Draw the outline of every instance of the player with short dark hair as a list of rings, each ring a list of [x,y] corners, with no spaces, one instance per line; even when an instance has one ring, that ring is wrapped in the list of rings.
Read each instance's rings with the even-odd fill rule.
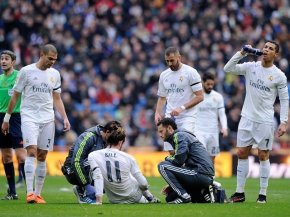
[[[78,199],[79,203],[95,203],[95,193],[94,189],[91,185],[92,181],[90,174],[90,168],[88,160],[88,155],[92,152],[96,150],[105,149],[108,135],[122,125],[117,121],[110,121],[103,126],[99,125],[88,129],[79,136],[70,149],[67,157],[62,168],[63,173],[70,184],[75,185],[73,189],[75,194]]]
[[[2,131],[4,134],[9,132],[9,121],[14,108],[20,95],[22,98],[20,111],[21,115],[21,129],[23,137],[24,146],[27,151],[27,156],[25,162],[26,189],[27,193],[26,200],[27,203],[35,203],[42,204],[46,203],[41,194],[46,174],[46,159],[48,152],[53,150],[55,129],[55,123],[54,106],[63,118],[64,131],[68,131],[70,126],[61,97],[61,80],[59,71],[53,68],[52,67],[57,60],[58,54],[54,45],[50,44],[47,44],[40,47],[40,56],[38,62],[25,66],[20,70],[14,87],[14,91],[8,106],[2,125]],[[37,163],[35,167],[35,160],[37,160]]]
[[[238,155],[237,176],[237,184],[236,191],[231,197],[231,202],[241,202],[245,201],[245,195],[244,190],[249,168],[249,161],[248,157],[254,143],[258,148],[258,155],[260,163],[260,191],[258,196],[257,203],[266,203],[266,196],[270,172],[270,164],[269,157],[274,138],[274,104],[278,95],[280,102],[280,124],[277,131],[279,137],[283,135],[286,131],[288,119],[289,105],[289,101],[287,79],[284,73],[278,67],[274,65],[274,61],[278,55],[279,49],[279,45],[273,41],[266,41],[262,50],[262,57],[261,61],[246,62],[241,64],[237,63],[248,54],[243,48],[239,51],[228,61],[224,67],[225,72],[245,76],[246,86],[246,95],[241,115],[242,116],[239,124],[237,138]],[[252,48],[248,44],[247,47]]]
[[[167,202],[175,204],[181,203],[198,202],[196,195],[202,194],[207,202],[213,202],[214,200],[211,190],[214,176],[214,169],[212,161],[204,146],[202,145],[192,133],[182,129],[178,130],[174,121],[170,118],[164,118],[157,123],[159,136],[165,141],[172,145],[174,149],[174,155],[167,156],[164,161],[160,162],[158,166],[159,173],[173,190],[175,194],[175,197],[170,196],[166,198]]]
[[[227,122],[227,118],[225,112],[224,99],[222,95],[213,89],[215,82],[215,76],[211,73],[207,72],[204,73],[202,78],[203,82],[204,100],[197,105],[198,111],[197,115],[196,128],[195,134],[199,141],[204,145],[212,159],[214,164],[215,157],[220,153],[219,140],[219,134],[220,132],[224,138],[228,135]]]
[[[1,199],[6,200],[18,200],[18,195],[16,194],[15,179],[15,172],[13,162],[13,148],[15,151],[18,162],[19,171],[20,175],[24,175],[25,180],[24,169],[24,164],[26,156],[26,151],[23,147],[23,142],[21,130],[21,126],[20,107],[21,101],[19,98],[11,115],[9,133],[5,134],[2,132],[0,132],[0,147],[2,155],[2,160],[8,184],[8,191],[6,196]],[[5,114],[11,97],[13,93],[13,87],[16,81],[18,71],[14,69],[14,65],[16,60],[16,56],[11,50],[5,50],[0,53],[1,59],[1,68],[3,72],[0,76],[0,125],[2,125]]]
[[[181,56],[179,50],[175,47],[168,47],[165,51],[165,61],[169,68],[163,71],[160,76],[159,80],[158,91],[157,95],[159,96],[158,99],[155,114],[155,124],[164,117],[173,117],[177,124],[178,128],[182,128],[194,133],[195,128],[196,116],[197,110],[195,106],[203,100],[203,93],[201,81],[201,78],[197,70],[188,65],[181,62]],[[164,143],[164,150],[168,151],[172,151],[172,147],[168,143]],[[166,104],[166,108],[165,115],[163,110]]]

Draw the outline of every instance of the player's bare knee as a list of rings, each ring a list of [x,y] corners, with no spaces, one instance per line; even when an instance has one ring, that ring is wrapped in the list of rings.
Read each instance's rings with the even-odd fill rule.
[[[3,155],[2,158],[3,163],[6,164],[13,162],[12,155]]]
[[[269,159],[269,150],[259,150],[258,152],[258,156],[260,161],[265,161]]]
[[[24,149],[20,151],[17,149],[16,148],[16,153],[17,161],[20,163],[24,163],[26,158],[26,154],[27,154],[25,149]]]
[[[248,152],[247,150],[243,149],[238,149],[237,154],[238,158],[240,159],[244,159],[248,158],[249,153]]]
[[[2,160],[4,164],[10,163],[13,162],[13,154],[12,149],[1,149],[2,155]]]
[[[46,159],[47,153],[48,152],[43,150],[41,151],[38,150],[37,155],[37,160],[40,161],[45,161]]]
[[[31,146],[26,147],[27,152],[27,156],[30,157],[35,157],[36,159],[37,153],[37,149],[35,145],[31,145]]]
[[[17,156],[17,159],[18,163],[25,163],[26,156]]]

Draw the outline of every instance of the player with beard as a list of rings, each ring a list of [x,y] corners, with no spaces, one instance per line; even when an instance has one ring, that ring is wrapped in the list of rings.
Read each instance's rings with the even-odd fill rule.
[[[167,156],[164,161],[160,162],[158,165],[158,169],[160,174],[168,184],[172,190],[170,194],[167,186],[162,192],[166,193],[166,202],[174,204],[194,202],[195,203],[206,202],[210,203],[214,202],[212,187],[214,175],[214,169],[212,161],[204,146],[200,143],[196,137],[191,133],[182,129],[177,129],[176,123],[170,118],[164,118],[157,123],[158,133],[162,140],[171,144],[174,149],[175,154],[172,156]]]
[[[195,134],[199,141],[204,145],[212,159],[213,163],[216,156],[220,152],[219,143],[219,131],[225,137],[228,135],[227,118],[225,113],[224,100],[222,95],[214,90],[213,89],[215,82],[215,78],[213,74],[209,73],[205,73],[203,76],[204,101],[203,101],[197,105],[198,111],[197,115],[196,128]],[[220,123],[221,129],[218,128]]]
[[[196,117],[197,110],[195,106],[203,100],[203,93],[201,81],[201,78],[197,70],[188,65],[181,62],[181,56],[178,49],[175,47],[170,47],[165,50],[165,60],[169,68],[162,72],[160,76],[159,82],[158,91],[157,95],[159,96],[157,103],[155,115],[155,123],[157,124],[162,118],[167,117],[172,117],[175,121],[179,129],[184,129],[190,132],[194,133],[195,129]],[[173,147],[165,141],[164,146],[164,150],[168,151],[173,155]],[[166,104],[166,109],[164,114],[163,110]]]

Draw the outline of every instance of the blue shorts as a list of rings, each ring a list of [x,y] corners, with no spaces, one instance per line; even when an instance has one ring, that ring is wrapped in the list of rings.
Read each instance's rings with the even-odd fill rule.
[[[12,148],[16,149],[19,148],[23,148],[23,141],[21,129],[21,120],[20,113],[13,113],[11,116],[9,123],[9,133],[6,135],[3,134],[1,129],[0,136],[0,148]],[[2,126],[4,115],[5,117],[5,113],[0,113],[0,126]]]

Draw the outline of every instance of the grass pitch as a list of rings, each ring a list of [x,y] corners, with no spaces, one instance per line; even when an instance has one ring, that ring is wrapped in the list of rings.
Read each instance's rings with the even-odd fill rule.
[[[151,192],[162,200],[162,204],[149,204],[117,205],[109,204],[106,198],[103,206],[97,206],[85,204],[78,204],[76,199],[72,191],[72,186],[66,182],[65,177],[47,177],[45,183],[42,195],[48,203],[44,205],[34,204],[25,204],[25,187],[18,188],[18,194],[20,198],[18,201],[6,201],[0,200],[0,217],[51,217],[55,216],[66,217],[106,216],[131,217],[172,217],[185,217],[189,216],[196,217],[206,217],[210,216],[219,217],[225,217],[229,216],[238,217],[280,217],[289,215],[290,207],[290,182],[286,179],[270,179],[267,200],[268,204],[257,204],[255,201],[257,198],[259,187],[259,179],[248,179],[246,187],[246,202],[233,204],[187,204],[175,205],[165,204],[164,197],[160,192],[161,188],[166,184],[162,178],[148,178]],[[234,177],[229,179],[218,179],[226,190],[227,196],[229,196],[234,192],[236,180]],[[0,194],[5,196],[6,188],[6,181],[3,175],[0,179]]]

